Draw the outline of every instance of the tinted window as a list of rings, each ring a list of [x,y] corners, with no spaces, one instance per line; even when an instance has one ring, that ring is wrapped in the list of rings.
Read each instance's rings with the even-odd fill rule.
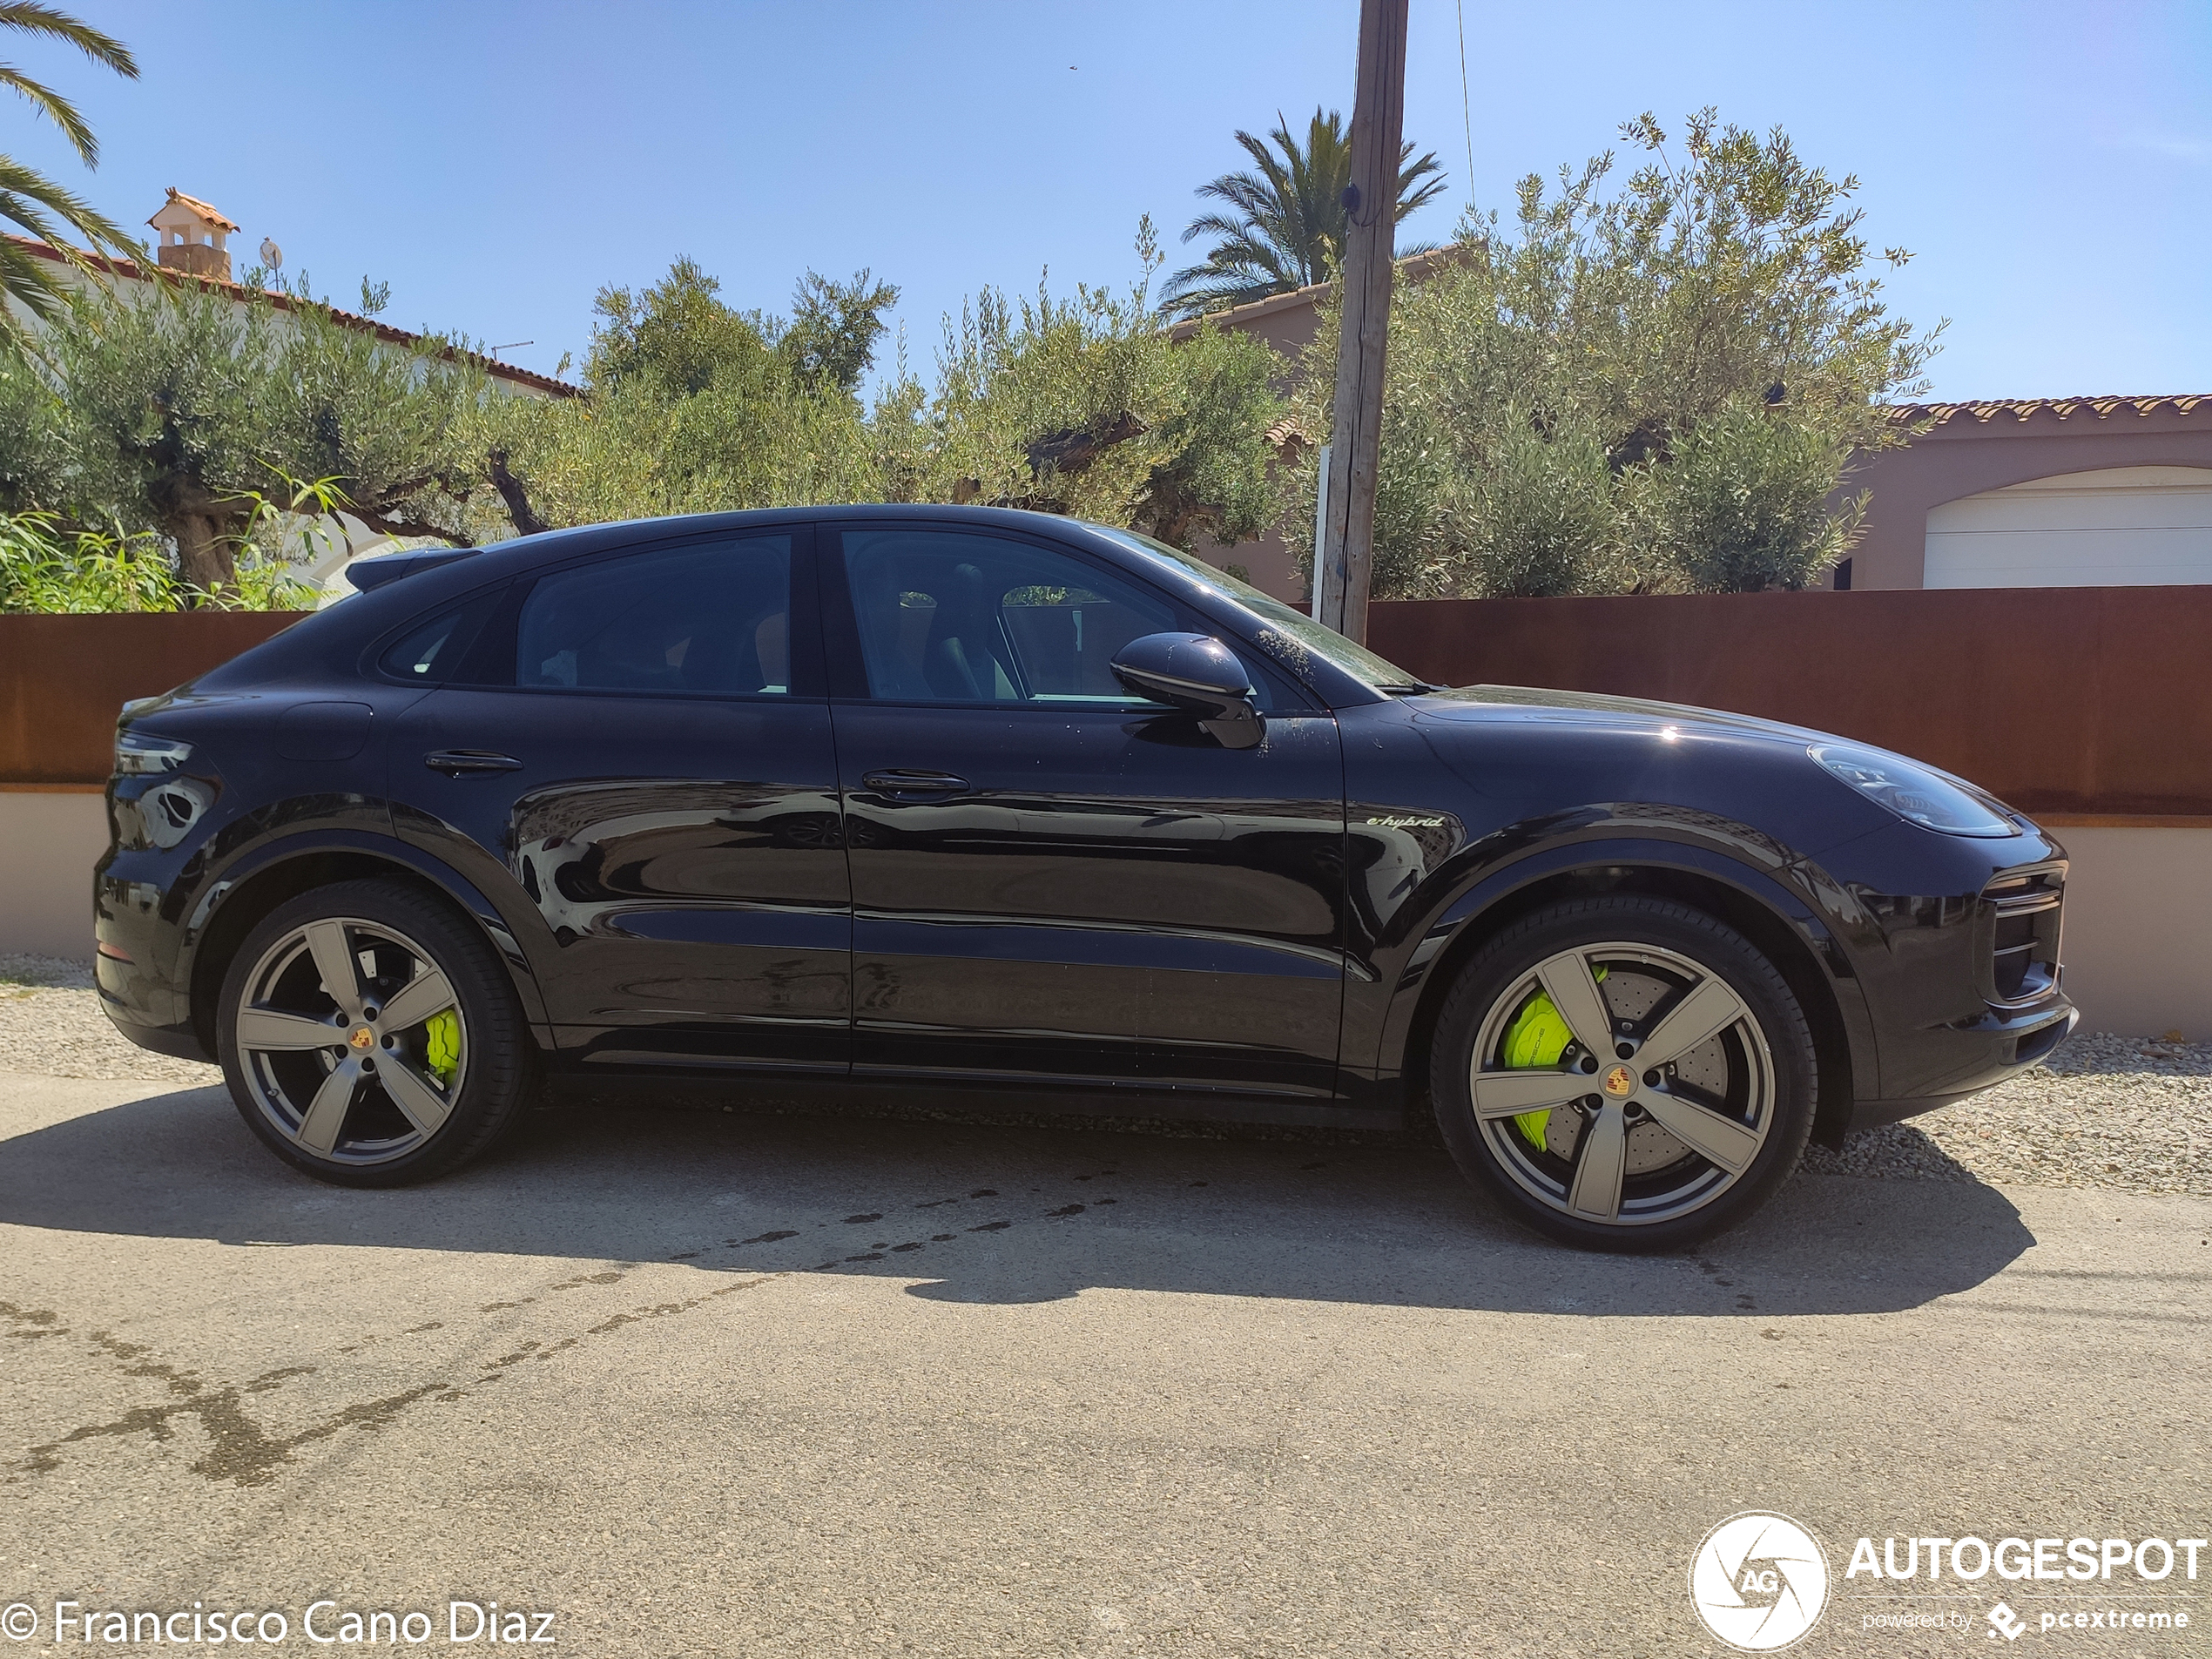
[[[1310,617],[1193,556],[1135,532],[1107,525],[1088,525],[1132,549],[1169,559],[1238,603],[1269,625],[1259,642],[1303,678],[1302,658],[1307,651],[1323,656],[1352,678],[1381,692],[1428,690],[1425,682]]]
[[[904,701],[1128,703],[1133,700],[1111,673],[1111,659],[1130,639],[1177,626],[1170,603],[1071,555],[1010,541],[954,532],[895,529],[845,533],[845,559],[872,696]]]
[[[521,607],[516,644],[516,682],[523,687],[739,695],[787,694],[790,685],[790,537],[765,536],[638,553],[554,573],[537,581]]]
[[[383,654],[379,664],[384,672],[402,679],[424,683],[448,680],[456,674],[472,640],[500,597],[496,590],[448,610],[411,630]]]

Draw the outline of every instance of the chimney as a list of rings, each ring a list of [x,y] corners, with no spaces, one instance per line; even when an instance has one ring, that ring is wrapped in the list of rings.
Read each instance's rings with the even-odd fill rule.
[[[232,279],[231,260],[226,246],[227,235],[240,228],[207,203],[181,193],[173,185],[167,188],[167,200],[147,224],[160,234],[157,259],[158,266],[199,276],[227,281]]]

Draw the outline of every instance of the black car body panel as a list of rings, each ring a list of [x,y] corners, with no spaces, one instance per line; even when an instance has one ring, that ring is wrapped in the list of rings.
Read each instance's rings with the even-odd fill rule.
[[[2004,837],[1946,835],[1901,819],[1807,758],[1823,734],[1710,711],[1519,688],[1385,689],[1290,638],[1244,600],[1184,564],[1075,522],[995,509],[852,507],[652,522],[534,536],[375,584],[169,695],[131,706],[122,728],[191,744],[180,768],[111,783],[111,846],[95,875],[100,981],[109,1013],[132,1040],[172,1053],[206,1054],[225,954],[272,903],[319,880],[386,867],[427,881],[478,921],[506,961],[549,1067],[590,1078],[750,1072],[793,1081],[1019,1092],[1025,1104],[1361,1124],[1397,1121],[1421,1093],[1426,1022],[1451,970],[1483,937],[1548,894],[1627,887],[1683,896],[1737,925],[1783,968],[1823,1038],[1822,1137],[1954,1100],[2035,1060],[2071,1028],[2056,976],[2065,852],[2024,818]],[[1042,707],[869,694],[846,577],[848,537],[957,532],[1070,558],[1174,627],[1221,637],[1251,669],[1266,734],[1258,747],[1227,748],[1188,717],[1097,694]],[[517,606],[547,573],[734,541],[789,558],[788,660],[761,694],[708,694],[649,676],[616,691],[523,686],[514,677]],[[426,685],[392,670],[389,651],[442,616],[460,641]],[[1102,671],[1072,610],[1024,623],[1076,633],[1050,646],[1084,676]],[[951,597],[914,622],[948,651],[964,637]]]

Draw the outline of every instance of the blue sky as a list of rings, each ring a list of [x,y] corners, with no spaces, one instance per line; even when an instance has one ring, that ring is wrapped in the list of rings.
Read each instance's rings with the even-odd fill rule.
[[[104,164],[89,177],[25,106],[0,107],[0,149],[51,169],[134,226],[176,185],[284,246],[287,267],[350,306],[365,273],[391,283],[391,322],[461,330],[542,371],[584,345],[599,285],[647,283],[686,253],[719,277],[731,302],[780,308],[805,268],[841,276],[864,265],[900,285],[910,353],[926,366],[943,314],[978,286],[1129,280],[1137,217],[1152,213],[1174,254],[1201,181],[1238,163],[1231,132],[1350,103],[1357,0],[738,3],[64,0],[138,51],[144,78],[127,84],[62,50],[9,45],[16,62],[77,96],[104,139]],[[1668,124],[1708,103],[1744,125],[1784,125],[1810,160],[1860,176],[1869,239],[1916,254],[1888,283],[1896,309],[1921,326],[1952,320],[1932,375],[1938,397],[2212,391],[2212,4],[2131,0],[1785,3],[1465,3],[1468,99],[1464,114],[1454,0],[1412,0],[1406,135],[1440,155],[1451,188],[1406,233],[1444,236],[1467,201],[1508,206],[1515,179],[1611,146],[1618,123],[1651,108]]]

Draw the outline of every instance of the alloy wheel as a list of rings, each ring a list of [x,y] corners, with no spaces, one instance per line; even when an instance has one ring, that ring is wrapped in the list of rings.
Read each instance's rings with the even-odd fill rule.
[[[420,944],[389,925],[353,916],[311,920],[281,936],[264,952],[247,975],[233,1025],[239,1064],[254,1103],[267,1123],[301,1151],[319,1160],[354,1165],[385,1163],[419,1150],[442,1128],[465,1082],[469,1049],[466,1016],[447,974]]]
[[[1776,1069],[1765,1034],[1743,997],[1714,970],[1685,954],[1650,944],[1618,942],[1577,946],[1544,959],[1504,990],[1484,1014],[1473,1051],[1469,1084],[1476,1129],[1505,1175],[1539,1203],[1577,1222],[1626,1229],[1675,1221],[1710,1207],[1743,1178],[1765,1143],[1777,1119]]]

